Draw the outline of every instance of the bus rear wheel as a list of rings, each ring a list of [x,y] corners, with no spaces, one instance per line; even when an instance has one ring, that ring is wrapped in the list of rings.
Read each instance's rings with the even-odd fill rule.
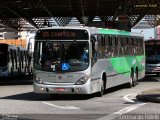
[[[134,71],[131,71],[130,80],[127,87],[131,88],[131,87],[135,86],[136,82],[135,84],[135,78],[136,80]]]

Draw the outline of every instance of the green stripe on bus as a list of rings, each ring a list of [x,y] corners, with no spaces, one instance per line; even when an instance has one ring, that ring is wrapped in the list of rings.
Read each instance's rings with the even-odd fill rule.
[[[127,71],[131,71],[131,67],[134,67],[135,70],[136,65],[138,67],[139,71],[143,71],[145,69],[143,65],[141,64],[144,59],[145,59],[144,56],[127,56],[129,57],[125,56],[127,57],[112,58],[111,57],[110,61],[114,70],[118,73],[123,73]],[[132,64],[134,63],[134,60],[136,60],[136,64]],[[127,74],[125,75],[129,75],[131,74]]]
[[[99,29],[101,34],[105,34],[116,35],[123,35],[130,36],[130,32],[117,30],[111,29]]]

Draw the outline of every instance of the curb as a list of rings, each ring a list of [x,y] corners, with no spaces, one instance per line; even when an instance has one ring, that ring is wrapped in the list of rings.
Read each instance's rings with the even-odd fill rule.
[[[146,94],[140,93],[135,97],[138,99],[142,101],[149,102],[160,103],[160,95],[154,94]]]

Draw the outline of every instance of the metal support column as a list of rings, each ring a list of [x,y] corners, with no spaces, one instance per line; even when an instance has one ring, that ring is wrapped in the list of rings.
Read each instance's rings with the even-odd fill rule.
[[[118,14],[119,28],[121,30],[125,30],[130,31],[130,29],[131,29],[129,25],[129,21],[127,13],[128,5],[126,3],[128,2],[126,0],[122,0],[118,8],[119,10],[118,9]]]

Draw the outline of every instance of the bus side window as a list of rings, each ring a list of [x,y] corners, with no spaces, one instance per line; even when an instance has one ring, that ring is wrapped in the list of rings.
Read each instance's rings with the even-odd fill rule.
[[[124,51],[124,47],[123,49],[124,45],[124,42],[123,37],[120,37],[120,55],[122,55],[123,57]]]
[[[22,50],[20,54],[22,55],[20,55],[21,57],[22,66],[20,67],[24,68],[23,62],[24,64],[23,59],[23,52]]]
[[[103,47],[106,46],[105,37],[103,36],[101,36],[101,39],[103,44],[102,45]]]
[[[15,63],[16,67],[16,70],[18,68],[17,63],[17,53],[16,52],[18,51],[14,50],[14,57],[16,65]]]
[[[123,41],[123,55],[127,55],[127,46],[126,37],[124,36],[122,37]]]
[[[112,46],[112,37],[110,35],[108,38],[109,42],[109,46]]]
[[[28,67],[27,54],[27,52],[24,52],[25,62],[25,67]]]
[[[124,38],[120,37],[120,46],[123,47],[123,39]]]
[[[12,64],[12,68],[14,69],[14,54],[12,49],[10,49],[10,52]]]
[[[92,56],[93,58],[97,58],[97,50],[95,49],[98,49],[98,43],[97,43],[95,38],[93,38],[91,39],[92,45]]]
[[[109,45],[109,41],[108,36],[106,36],[104,37],[106,45],[104,45],[108,47]]]
[[[116,56],[115,47],[115,36],[111,36],[112,45],[111,48],[111,57],[115,57]]]
[[[97,53],[99,58],[102,58],[103,56],[103,52],[104,42],[103,38],[105,37],[98,35],[97,37],[98,45],[98,49]],[[95,47],[96,47],[96,46],[95,45]]]
[[[107,50],[108,52],[108,56],[111,57],[112,57],[112,36],[108,36],[109,45]]]
[[[98,45],[99,46],[103,46],[103,44],[102,37],[98,35],[97,37]],[[93,41],[95,40],[91,40]],[[94,42],[92,42],[92,43],[93,43]]]
[[[104,55],[105,53],[105,58],[108,58],[109,56],[109,41],[108,36],[105,36],[105,44],[106,42],[105,50]]]
[[[116,35],[115,40],[115,46],[116,46],[120,45],[118,43],[118,37]]]
[[[119,46],[118,48],[119,44],[118,42],[118,38],[119,37],[115,36],[115,49],[114,47],[115,51],[115,56],[119,56]]]
[[[143,43],[143,39],[141,38],[138,39],[139,43],[139,47],[138,45],[139,49],[139,55],[140,55],[144,54]]]
[[[7,61],[10,62],[10,54],[8,50],[7,55]]]
[[[125,37],[125,55],[130,55],[129,40],[129,38],[127,37]]]

